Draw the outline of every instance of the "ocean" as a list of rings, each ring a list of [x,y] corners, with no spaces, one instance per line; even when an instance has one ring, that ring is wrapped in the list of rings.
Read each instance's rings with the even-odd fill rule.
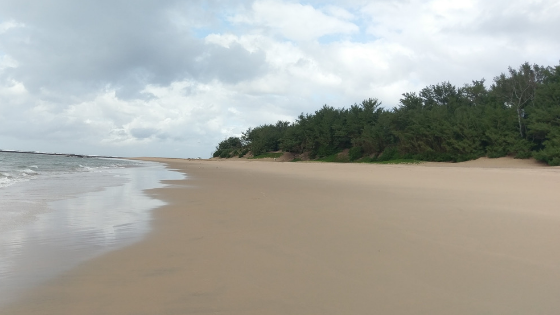
[[[168,170],[161,164],[157,163],[119,159],[4,152],[0,152],[0,306],[21,297],[25,291],[46,281],[86,260],[141,240],[150,231],[151,210],[164,205],[162,201],[147,197],[142,190],[163,187],[162,180],[183,179],[183,174]]]

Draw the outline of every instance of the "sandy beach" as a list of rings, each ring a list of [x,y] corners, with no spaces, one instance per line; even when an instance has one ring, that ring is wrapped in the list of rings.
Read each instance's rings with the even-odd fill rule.
[[[145,239],[133,245],[91,260],[22,296],[18,301],[0,310],[1,314],[338,314],[557,314],[560,305],[560,168],[542,166],[534,162],[509,159],[484,159],[458,164],[430,163],[415,165],[390,165],[311,163],[286,163],[270,161],[209,161],[150,158],[187,174],[187,179],[168,182],[170,186],[149,191],[149,195],[169,203],[154,211],[153,230]]]

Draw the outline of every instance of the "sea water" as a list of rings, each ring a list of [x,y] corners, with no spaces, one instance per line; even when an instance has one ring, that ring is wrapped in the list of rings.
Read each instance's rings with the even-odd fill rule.
[[[74,156],[46,155],[0,152],[0,306],[21,297],[25,291],[46,281],[86,260],[140,240],[149,231],[152,209],[165,205],[162,201],[147,197],[142,190],[163,187],[162,180],[183,178],[182,174],[168,170],[162,165],[157,163],[105,158],[83,158]]]

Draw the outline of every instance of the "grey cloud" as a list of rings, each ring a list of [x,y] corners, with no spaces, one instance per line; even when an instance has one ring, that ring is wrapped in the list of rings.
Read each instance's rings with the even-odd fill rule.
[[[138,139],[144,139],[149,138],[157,134],[158,130],[153,128],[134,128],[130,130],[130,134],[134,137]]]
[[[233,43],[229,48],[211,44],[211,46],[198,61],[195,65],[198,76],[202,78],[209,79],[215,78],[228,83],[233,83],[253,78],[260,74],[264,74],[267,70],[266,57],[264,52],[260,51],[254,52],[250,52],[237,43]]]
[[[208,76],[205,70],[209,69],[211,73],[230,82],[245,78],[261,56],[247,54],[239,47],[226,50],[212,49],[208,65],[198,65],[195,59],[206,52],[207,48],[203,40],[194,37],[188,26],[197,25],[212,26],[216,19],[204,19],[205,15],[200,13],[203,1],[190,1],[186,3],[181,1],[59,1],[3,1],[1,8],[2,15],[23,23],[25,27],[11,29],[0,37],[0,50],[18,61],[20,67],[8,69],[3,75],[24,83],[27,88],[35,94],[42,88],[61,91],[67,94],[82,95],[109,85],[118,88],[121,97],[139,97],[138,91],[147,84],[157,84],[164,85],[179,79],[191,77],[195,79]],[[191,25],[181,28],[169,12],[181,9],[181,14]],[[210,11],[214,2],[210,1],[206,6]],[[240,62],[249,62],[249,66],[243,67]]]

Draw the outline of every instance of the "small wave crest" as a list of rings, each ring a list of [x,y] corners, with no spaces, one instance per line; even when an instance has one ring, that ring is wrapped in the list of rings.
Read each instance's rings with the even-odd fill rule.
[[[10,185],[13,181],[11,178],[7,177],[0,176],[0,187],[5,187]]]
[[[46,178],[64,176],[74,173],[110,173],[114,170],[122,168],[142,166],[140,164],[125,160],[99,158],[77,159],[63,156],[27,154],[23,153],[15,155],[11,153],[0,153],[0,180],[1,178],[0,187],[10,186],[19,182],[24,182],[33,181],[40,178]]]
[[[28,168],[29,169],[23,169],[18,171],[22,174],[22,176],[38,175],[39,173],[35,171]]]
[[[115,169],[120,169],[124,168],[128,165],[126,164],[121,164],[116,163],[112,164],[103,165],[95,166],[86,166],[79,164],[75,169],[76,171],[81,172],[104,172],[108,170]],[[138,166],[139,165],[133,164],[130,165],[134,166]]]
[[[9,174],[4,173],[0,173],[0,188],[11,186],[17,182],[27,181],[28,179],[24,177],[14,177]]]
[[[110,168],[117,168],[121,169],[125,168],[125,165],[123,164],[111,164],[107,167]],[[136,166],[135,164],[130,164],[128,165],[132,165]]]
[[[96,167],[84,166],[80,164],[81,165],[78,165],[77,171],[86,172],[91,172],[96,170],[98,168]]]

